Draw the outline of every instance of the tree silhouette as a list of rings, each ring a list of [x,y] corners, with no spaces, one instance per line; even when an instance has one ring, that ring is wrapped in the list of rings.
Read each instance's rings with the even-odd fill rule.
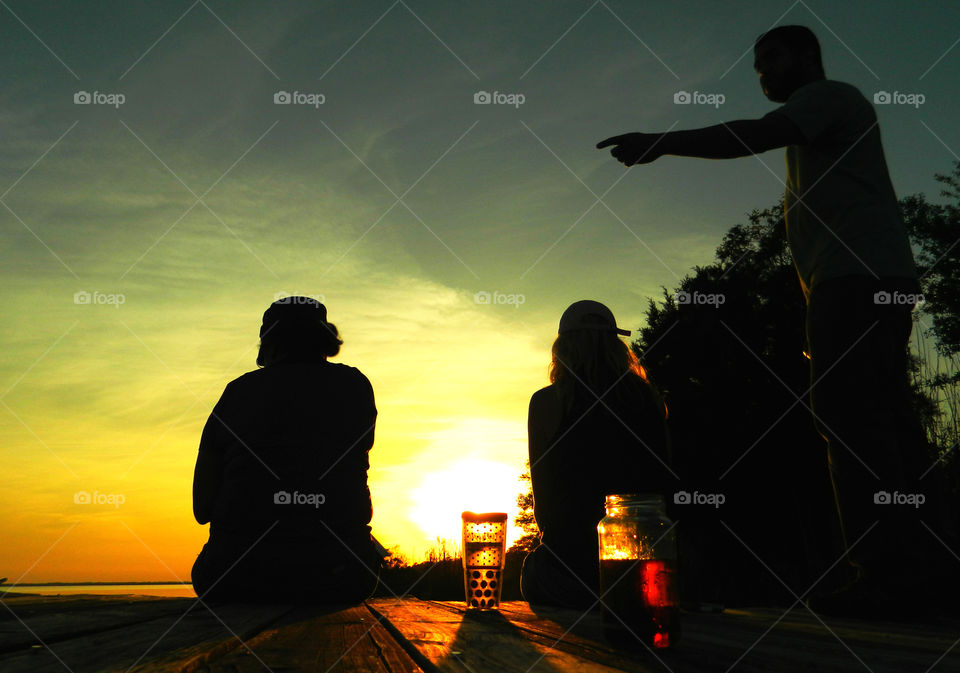
[[[960,161],[956,161],[951,175],[935,174],[935,179],[948,186],[940,194],[953,199],[954,203],[930,204],[922,193],[900,199],[900,205],[911,241],[918,249],[916,257],[924,301],[914,313],[916,346],[922,356],[912,373],[915,386],[921,388],[926,398],[920,408],[920,418],[944,468],[944,495],[948,516],[955,526],[960,522],[960,463],[956,449],[960,440]],[[936,353],[927,352],[926,338],[934,338]],[[938,482],[941,476],[937,475],[932,481]]]
[[[935,179],[949,187],[941,191],[941,195],[953,198],[958,203],[941,205],[928,203],[922,193],[899,200],[912,242],[920,248],[916,258],[921,278],[921,286],[925,301],[921,309],[932,318],[932,326],[928,332],[935,337],[939,352],[946,357],[960,354],[960,161],[956,161],[951,175],[935,174]],[[957,375],[956,369],[953,373],[956,381]]]
[[[514,520],[515,525],[523,531],[523,535],[515,541],[507,553],[523,552],[524,554],[538,547],[540,533],[534,515],[534,506],[529,459],[525,463],[525,471],[518,477],[525,484],[525,488],[517,497],[518,513]]]
[[[716,508],[673,503],[668,513],[679,523],[682,587],[688,599],[715,600],[729,604],[793,602],[783,583],[798,591],[811,585],[842,553],[838,522],[827,466],[825,442],[815,430],[809,405],[809,363],[804,354],[804,302],[786,241],[782,205],[749,213],[748,223],[734,226],[723,238],[712,263],[683,278],[674,294],[664,288],[661,302],[649,301],[647,323],[632,346],[668,402],[676,468],[684,490],[724,494],[727,502]],[[935,324],[949,347],[960,295],[953,288],[958,283],[953,264],[960,259],[948,221],[958,210],[926,204],[920,196],[902,200],[909,231],[917,235],[923,261],[939,260],[927,283],[932,289]],[[928,423],[937,411],[928,391],[914,387],[914,411]],[[838,584],[847,578],[838,571],[817,588]],[[936,459],[937,447],[930,446],[931,462]],[[957,188],[959,171],[949,184]]]
[[[916,332],[918,350],[926,351],[926,338],[934,338],[936,353],[923,353],[923,360],[914,375],[915,382],[927,392],[931,402],[921,415],[931,441],[938,445],[941,455],[954,472],[954,490],[960,485],[960,471],[954,449],[960,439],[960,161],[956,161],[952,175],[935,174],[935,179],[951,187],[941,191],[941,195],[954,198],[955,204],[930,204],[922,193],[901,199],[900,205],[911,240],[918,249],[916,257],[924,301],[914,314],[919,328]]]

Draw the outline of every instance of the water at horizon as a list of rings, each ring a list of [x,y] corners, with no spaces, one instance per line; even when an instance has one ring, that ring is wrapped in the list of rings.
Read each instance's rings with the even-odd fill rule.
[[[10,586],[0,586],[0,591],[8,591],[12,594],[18,593],[31,594],[54,595],[60,594],[65,595],[87,594],[104,595],[115,595],[128,594],[171,597],[197,597],[191,584],[128,584],[118,583],[116,584],[78,585],[67,584],[26,586],[22,585]]]

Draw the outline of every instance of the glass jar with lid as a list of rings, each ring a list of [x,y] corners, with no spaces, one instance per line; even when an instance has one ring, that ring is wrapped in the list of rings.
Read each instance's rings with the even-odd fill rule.
[[[676,530],[675,525],[666,515],[663,496],[656,494],[614,494],[606,496],[606,515],[598,524],[601,602],[604,609],[604,619],[608,637],[620,641],[638,637],[652,647],[663,648],[675,645],[680,636]]]

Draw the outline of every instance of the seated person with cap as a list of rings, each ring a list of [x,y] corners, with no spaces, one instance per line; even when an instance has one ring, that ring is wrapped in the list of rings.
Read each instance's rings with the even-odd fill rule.
[[[376,410],[371,383],[358,369],[326,360],[338,353],[342,343],[336,327],[328,322],[324,305],[308,297],[288,297],[274,302],[263,315],[257,364],[261,367],[229,382],[205,424],[200,442],[193,485],[194,515],[199,524],[210,523],[210,536],[192,567],[193,587],[200,598],[219,601],[309,602],[355,604],[370,596],[376,587],[381,561],[380,548],[371,535],[372,504],[367,482],[368,452],[373,445]]]
[[[535,518],[541,534],[540,545],[525,557],[521,575],[521,595],[530,603],[588,609],[598,601],[599,550],[597,524],[605,515],[605,495],[619,493],[667,493],[673,486],[665,405],[629,346],[617,336],[631,333],[618,327],[611,310],[599,302],[586,300],[573,303],[562,315],[552,351],[550,385],[534,393],[529,404],[528,427],[529,456]]]

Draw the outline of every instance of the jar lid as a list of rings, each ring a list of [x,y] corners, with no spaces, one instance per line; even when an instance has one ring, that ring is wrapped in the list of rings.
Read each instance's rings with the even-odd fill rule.
[[[662,506],[665,504],[663,495],[654,493],[638,493],[634,494],[610,494],[606,495],[606,506],[611,507],[650,506]]]

